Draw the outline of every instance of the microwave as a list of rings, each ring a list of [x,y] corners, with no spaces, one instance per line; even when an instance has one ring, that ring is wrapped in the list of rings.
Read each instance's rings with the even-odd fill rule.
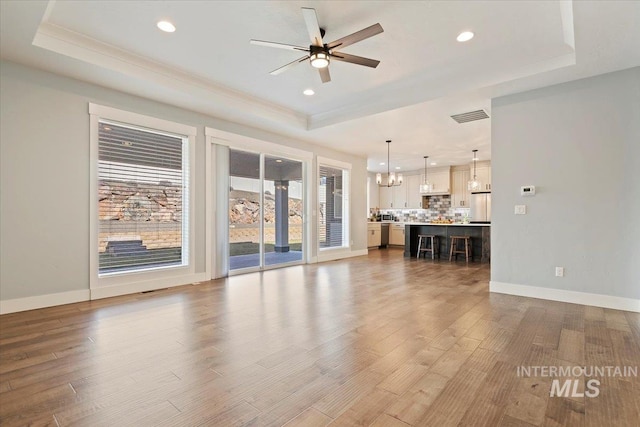
[[[393,215],[389,214],[382,214],[381,216],[381,220],[384,221],[393,221]]]

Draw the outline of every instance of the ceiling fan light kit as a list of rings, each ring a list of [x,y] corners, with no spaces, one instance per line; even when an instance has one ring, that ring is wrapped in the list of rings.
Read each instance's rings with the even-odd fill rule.
[[[328,67],[331,60],[341,61],[372,68],[376,68],[380,61],[340,52],[338,50],[378,34],[384,31],[379,23],[371,26],[329,43],[324,43],[323,39],[325,32],[319,25],[315,9],[309,8],[301,8],[311,43],[308,48],[304,47],[286,44],[252,39],[250,43],[256,45],[306,52],[307,54],[271,72],[272,75],[277,75],[298,64],[308,60],[312,67],[318,69],[322,82],[326,83],[331,81]]]
[[[310,61],[311,65],[315,68],[323,68],[328,67],[329,63],[330,63],[329,56],[327,53],[323,52],[318,52],[310,55]]]

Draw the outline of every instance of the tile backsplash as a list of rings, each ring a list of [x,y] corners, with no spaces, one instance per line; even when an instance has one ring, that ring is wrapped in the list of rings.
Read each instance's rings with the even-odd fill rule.
[[[444,219],[451,219],[455,221],[462,221],[465,215],[469,216],[469,208],[456,208],[451,206],[451,196],[447,195],[441,196],[433,196],[429,197],[429,207],[426,209],[381,209],[381,213],[388,213],[398,217],[400,221],[408,222],[412,221],[421,222],[427,222],[436,219],[440,217]]]

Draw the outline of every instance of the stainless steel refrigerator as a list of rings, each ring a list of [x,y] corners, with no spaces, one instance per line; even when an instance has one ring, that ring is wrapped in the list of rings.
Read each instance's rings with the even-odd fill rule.
[[[476,223],[491,223],[491,192],[474,192],[471,194],[470,207],[470,212],[471,222]]]

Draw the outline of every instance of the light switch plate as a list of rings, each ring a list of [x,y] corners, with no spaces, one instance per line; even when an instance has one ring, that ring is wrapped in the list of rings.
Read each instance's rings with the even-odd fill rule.
[[[515,214],[518,215],[525,215],[526,213],[526,205],[515,205]]]

